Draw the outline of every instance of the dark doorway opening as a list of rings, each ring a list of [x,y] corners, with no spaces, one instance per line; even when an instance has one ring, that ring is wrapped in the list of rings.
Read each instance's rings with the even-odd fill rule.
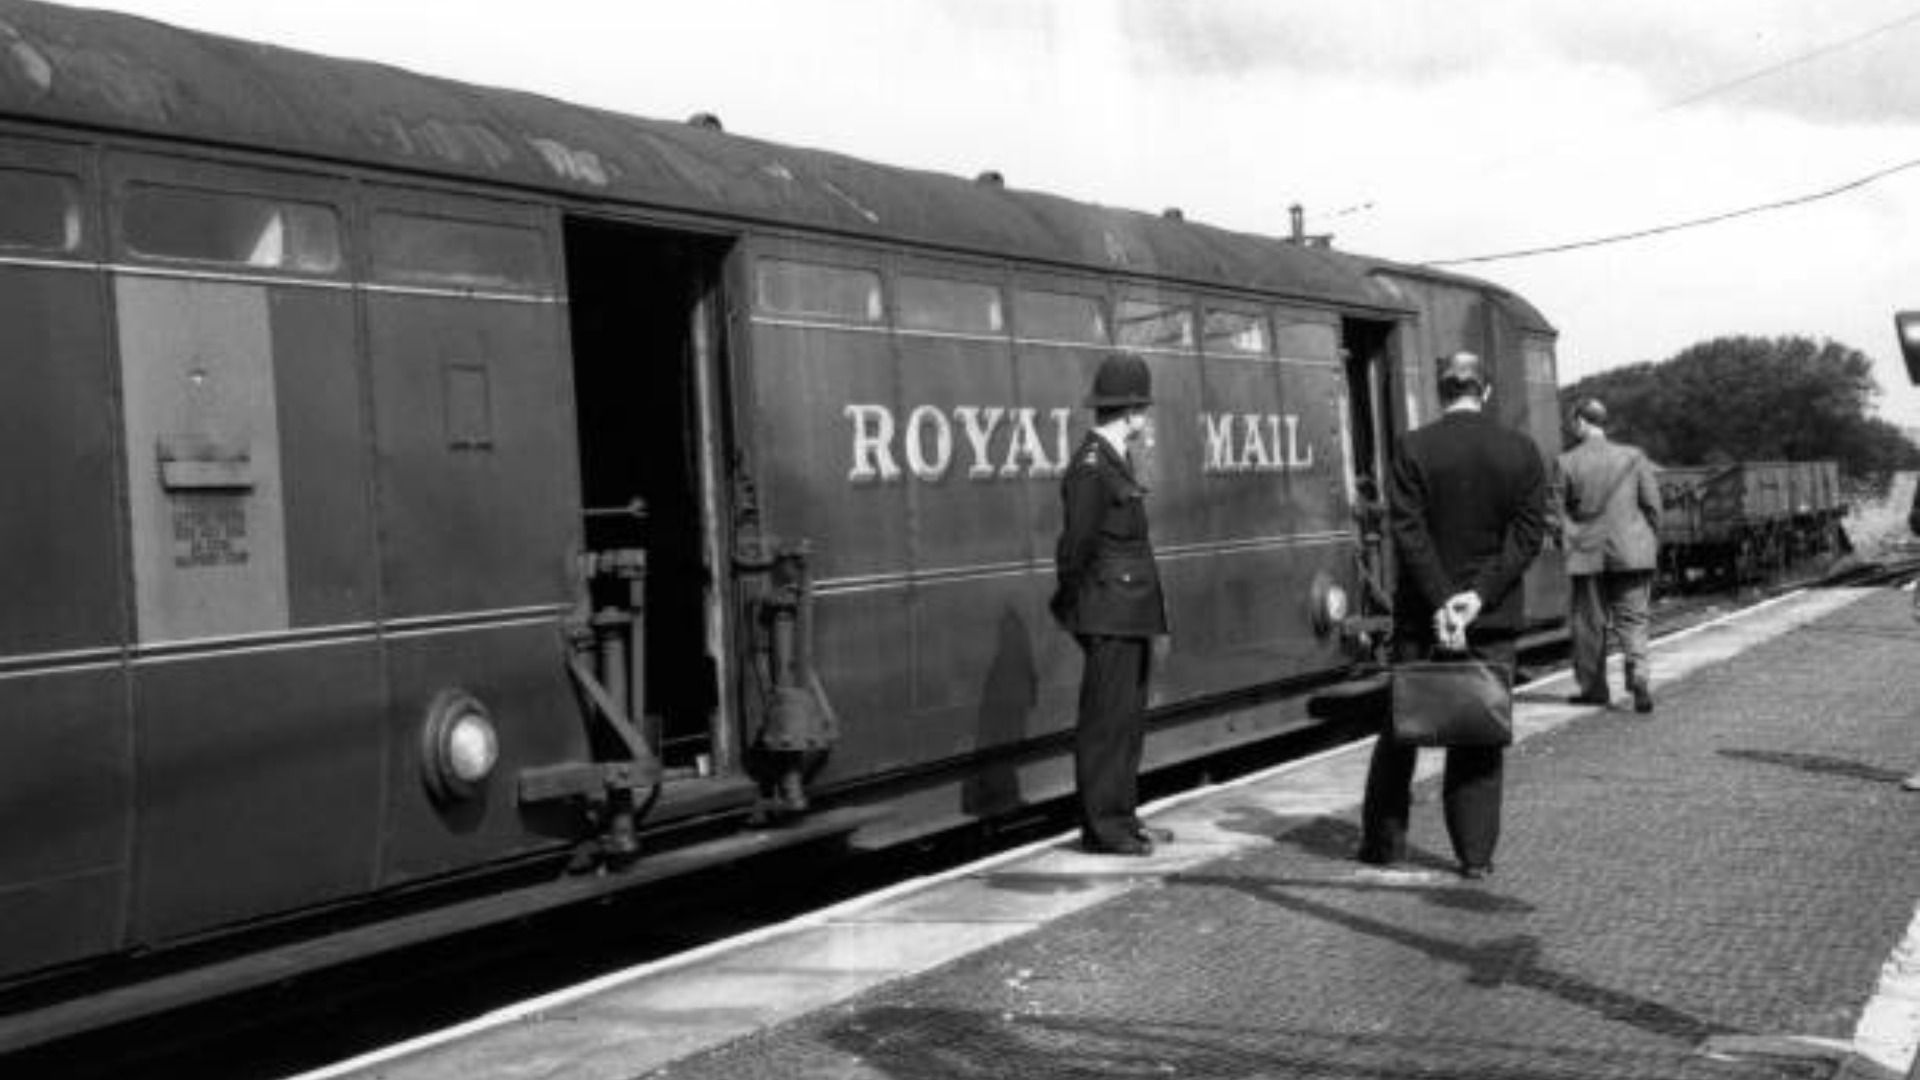
[[[715,767],[715,730],[721,705],[718,661],[712,647],[719,569],[711,565],[708,522],[726,519],[701,503],[713,463],[703,460],[722,435],[709,430],[725,410],[702,398],[721,387],[718,343],[722,320],[715,316],[727,241],[587,219],[568,219],[565,232],[586,554],[583,570],[598,633],[625,641],[617,650],[601,647],[601,678],[628,704],[632,684],[645,686],[633,717],[669,770]],[[634,552],[644,553],[644,588],[632,576]],[[620,622],[620,611],[632,614],[638,600],[639,615],[628,625]]]
[[[1384,483],[1384,470],[1392,444],[1390,346],[1393,324],[1349,319],[1344,321],[1342,330],[1349,408],[1348,425],[1352,442],[1350,448],[1356,477],[1370,478],[1377,483]]]
[[[1391,551],[1384,539],[1387,471],[1394,444],[1392,343],[1394,327],[1391,323],[1349,319],[1342,322],[1342,346],[1347,387],[1349,450],[1355,482],[1355,518],[1360,537],[1361,611],[1367,614],[1381,614],[1390,609]]]

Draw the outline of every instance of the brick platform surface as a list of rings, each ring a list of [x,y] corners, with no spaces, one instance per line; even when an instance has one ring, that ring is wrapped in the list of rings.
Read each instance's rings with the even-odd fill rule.
[[[1904,594],[1878,594],[1663,688],[1655,715],[1599,711],[1522,743],[1509,753],[1503,838],[1491,880],[1467,884],[1453,875],[1432,780],[1416,789],[1412,859],[1387,872],[1351,862],[1358,832],[1352,815],[1290,817],[1248,812],[1216,824],[1272,840],[1182,871],[945,966],[645,1074],[681,1078],[1371,1078],[1830,1077],[1839,1067],[1832,1055],[1796,1052],[1814,1040],[1846,1042],[1920,896],[1920,794],[1900,791],[1899,780],[1920,767],[1920,636]],[[1077,889],[1074,879],[1011,875],[988,883],[1003,889]]]

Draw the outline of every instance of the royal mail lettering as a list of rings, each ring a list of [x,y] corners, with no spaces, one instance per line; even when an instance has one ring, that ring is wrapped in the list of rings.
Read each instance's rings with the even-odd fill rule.
[[[964,405],[948,409],[923,404],[908,411],[903,425],[887,405],[855,403],[843,407],[851,435],[851,466],[847,478],[854,483],[892,482],[909,473],[922,482],[939,482],[957,470],[969,480],[1052,478],[1062,474],[1070,449],[1068,441],[1072,409]]]
[[[890,406],[857,402],[842,409],[850,428],[851,458],[848,480],[857,483],[887,483],[910,477],[929,484],[957,474],[973,481],[1056,478],[1068,464],[1071,409],[965,405],[948,408],[925,404],[910,409],[902,422]],[[1202,474],[1218,475],[1296,472],[1311,469],[1315,463],[1314,446],[1302,441],[1299,416],[1290,414],[1201,413],[1198,430],[1203,442]]]
[[[1208,474],[1286,472],[1310,469],[1314,465],[1313,446],[1300,444],[1299,416],[1291,414],[1263,414],[1201,413],[1200,418],[1205,444],[1202,472]]]

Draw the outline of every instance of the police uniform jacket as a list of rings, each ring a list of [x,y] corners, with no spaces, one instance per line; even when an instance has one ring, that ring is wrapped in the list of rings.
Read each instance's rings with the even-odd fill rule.
[[[1579,576],[1609,571],[1650,571],[1657,568],[1657,531],[1661,500],[1655,468],[1640,449],[1608,440],[1602,431],[1592,431],[1579,445],[1557,456],[1550,503],[1566,548],[1566,570]]]
[[[1471,589],[1481,597],[1482,611],[1473,626],[1478,629],[1515,634],[1525,626],[1521,590],[1516,587],[1541,546],[1546,528],[1546,470],[1535,444],[1480,412],[1459,410],[1405,436],[1390,473],[1389,529],[1398,559],[1395,611],[1401,633],[1423,640],[1431,636],[1432,615],[1453,595]]]
[[[1163,593],[1149,538],[1144,487],[1135,478],[1125,459],[1097,431],[1088,433],[1062,480],[1063,526],[1056,548],[1057,588],[1049,607],[1065,629],[1077,635],[1149,637],[1167,633]]]

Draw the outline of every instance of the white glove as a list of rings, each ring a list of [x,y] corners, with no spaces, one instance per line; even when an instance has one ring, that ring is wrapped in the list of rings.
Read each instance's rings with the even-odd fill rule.
[[[1447,602],[1445,609],[1450,612],[1462,631],[1475,620],[1482,610],[1483,603],[1476,591],[1468,590],[1452,596]]]
[[[1482,602],[1476,592],[1469,590],[1452,596],[1435,614],[1435,640],[1440,648],[1451,651],[1464,651],[1467,646],[1467,628],[1476,619],[1482,608]]]

